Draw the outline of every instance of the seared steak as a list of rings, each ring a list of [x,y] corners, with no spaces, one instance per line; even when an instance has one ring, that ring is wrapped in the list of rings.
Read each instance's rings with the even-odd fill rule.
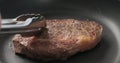
[[[46,24],[46,26],[42,28],[40,32],[38,33],[34,33],[34,34],[29,36],[29,35],[16,34],[13,39],[14,49],[15,53],[20,54],[22,54],[34,59],[41,60],[64,60],[73,55],[79,52],[83,52],[84,51],[89,50],[95,47],[100,40],[101,39],[102,31],[103,29],[101,25],[93,21],[87,21],[71,19],[53,19],[49,20],[44,20]]]

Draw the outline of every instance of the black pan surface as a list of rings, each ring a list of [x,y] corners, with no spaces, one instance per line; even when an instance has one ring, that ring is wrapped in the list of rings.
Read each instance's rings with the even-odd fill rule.
[[[36,61],[23,56],[19,56],[14,54],[14,52],[12,48],[12,42],[11,40],[14,34],[1,34],[0,37],[0,63],[120,63],[120,25],[120,1],[118,0],[108,0],[110,1],[104,0],[30,0],[32,1],[28,0],[24,1],[25,0],[13,0],[9,1],[5,0],[1,0],[0,3],[1,11],[3,18],[12,18],[24,13],[39,13],[43,15],[48,19],[52,19],[57,18],[61,19],[64,18],[70,18],[88,20],[93,20],[98,22],[103,25],[104,30],[103,32],[103,36],[101,42],[93,49],[89,51],[81,53],[79,53],[73,56],[67,60],[65,61],[54,61],[50,62]]]

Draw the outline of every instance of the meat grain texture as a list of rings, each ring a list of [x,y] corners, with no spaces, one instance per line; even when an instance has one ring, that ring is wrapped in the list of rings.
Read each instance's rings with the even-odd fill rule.
[[[15,53],[20,54],[22,54],[34,59],[41,60],[49,61],[50,60],[64,60],[68,58],[73,55],[74,55],[79,52],[83,52],[91,49],[95,47],[100,41],[102,34],[103,29],[102,26],[94,21],[87,21],[71,19],[53,19],[49,20],[43,20],[43,22],[47,23],[44,25],[47,25],[43,28],[41,30],[39,33],[35,33],[32,35],[26,34],[28,35],[16,34],[13,39],[14,49]]]

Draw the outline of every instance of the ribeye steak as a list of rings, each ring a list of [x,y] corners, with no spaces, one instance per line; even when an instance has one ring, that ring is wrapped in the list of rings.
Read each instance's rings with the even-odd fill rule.
[[[79,52],[83,52],[91,49],[95,47],[100,41],[102,34],[103,29],[102,25],[99,24],[94,21],[77,20],[73,19],[51,19],[49,20],[42,20],[44,21],[46,26],[41,28],[40,32],[32,34],[32,35],[27,34],[25,35],[20,34],[16,34],[13,39],[14,49],[15,53],[20,54],[22,54],[34,59],[41,60],[64,60],[73,55]],[[38,24],[40,24],[39,21]]]

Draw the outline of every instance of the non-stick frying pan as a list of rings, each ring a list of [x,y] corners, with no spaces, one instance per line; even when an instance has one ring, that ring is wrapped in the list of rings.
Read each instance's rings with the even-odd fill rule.
[[[59,19],[64,18],[70,18],[88,20],[93,20],[98,22],[103,25],[104,28],[103,35],[101,42],[93,49],[89,51],[81,53],[79,53],[73,56],[67,60],[65,61],[54,61],[50,62],[36,61],[31,59],[25,58],[27,57],[15,55],[13,50],[12,47],[12,42],[11,40],[14,34],[1,34],[0,37],[0,63],[120,63],[120,0],[0,0],[0,5],[1,11],[3,18],[13,18],[21,14],[28,13],[39,13],[46,17],[46,19],[50,19],[59,18]]]

